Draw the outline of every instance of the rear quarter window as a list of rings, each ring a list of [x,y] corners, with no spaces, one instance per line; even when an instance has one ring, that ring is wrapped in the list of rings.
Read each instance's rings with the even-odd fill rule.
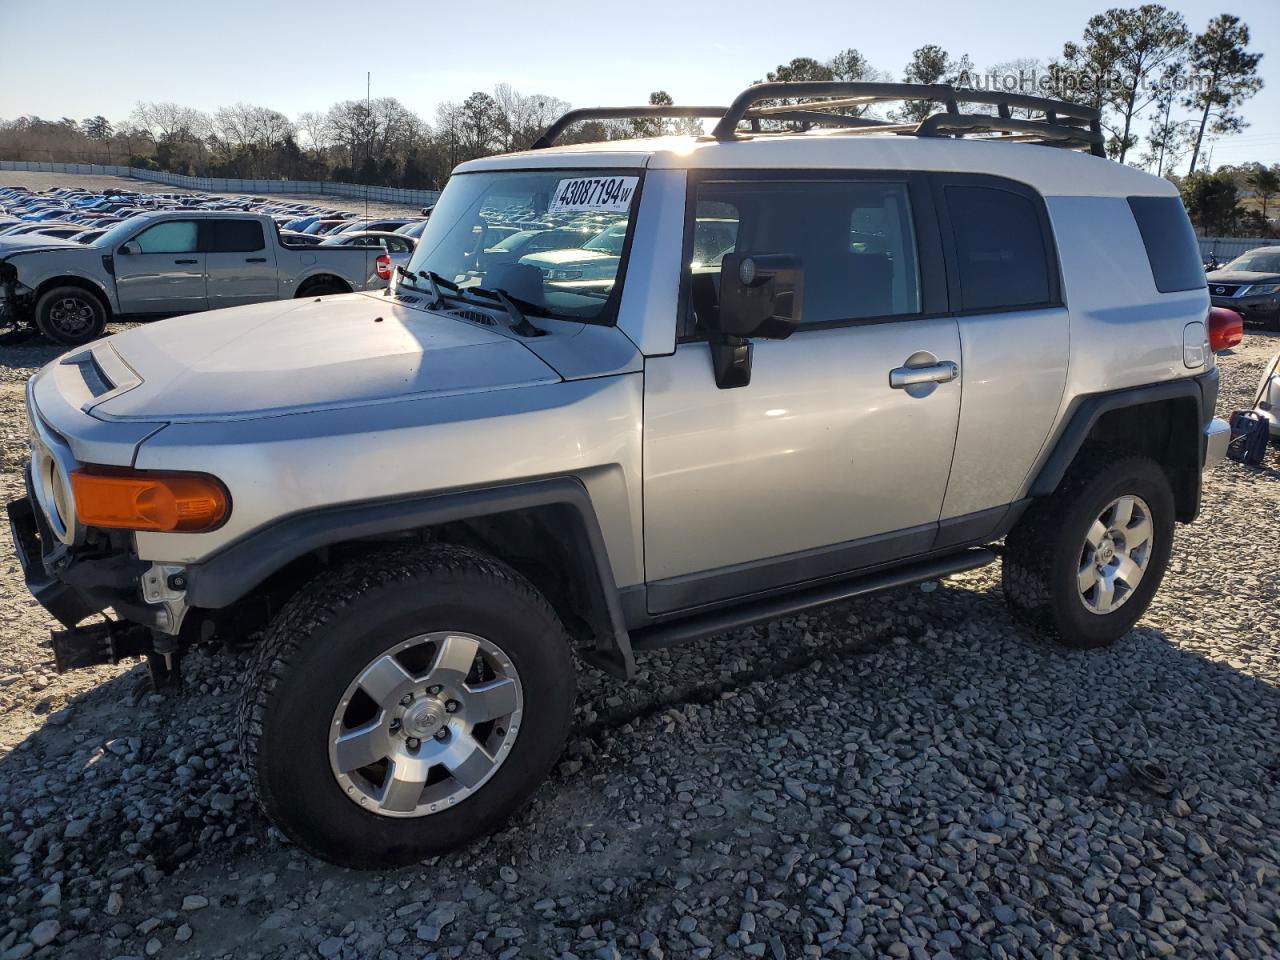
[[[1150,267],[1157,290],[1162,293],[1194,290],[1206,287],[1205,273],[1194,231],[1180,199],[1175,197],[1132,197],[1127,199],[1143,240]]]
[[[943,190],[947,213],[951,226],[960,290],[961,309],[967,312],[994,310],[1029,309],[1050,304],[1054,298],[1050,252],[1046,244],[1045,229],[1036,205],[1027,195],[1000,187],[949,185]]]

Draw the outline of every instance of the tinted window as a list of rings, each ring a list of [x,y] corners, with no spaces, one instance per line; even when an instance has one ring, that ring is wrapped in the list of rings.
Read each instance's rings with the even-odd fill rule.
[[[262,250],[265,246],[262,226],[258,221],[248,220],[210,220],[204,222],[206,236],[205,249],[209,252],[250,252]]]
[[[965,310],[983,310],[1042,305],[1050,302],[1050,266],[1041,221],[1035,204],[1027,197],[1002,189],[972,186],[947,186],[945,190],[945,201],[953,235],[961,290],[961,307]]]
[[[135,239],[143,253],[188,253],[197,251],[197,224],[193,221],[166,221],[150,227],[138,235]]]
[[[1194,231],[1180,199],[1175,197],[1129,197],[1128,202],[1141,234],[1157,290],[1164,293],[1203,288],[1206,284],[1205,273]]]
[[[726,253],[776,253],[799,257],[804,266],[804,325],[867,318],[914,314],[920,311],[920,282],[908,191],[905,184],[874,182],[709,182],[699,185],[692,233],[694,248],[689,268],[693,273],[692,300],[695,313],[709,308],[717,295],[721,260]]]

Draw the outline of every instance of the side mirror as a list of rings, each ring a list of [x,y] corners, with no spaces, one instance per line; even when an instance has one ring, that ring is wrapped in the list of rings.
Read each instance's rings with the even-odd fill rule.
[[[140,255],[142,252],[140,245],[134,241],[130,241],[125,243],[120,247],[118,252],[122,255]]]
[[[803,268],[799,258],[775,254],[754,254],[735,253],[725,255],[722,261],[719,298],[718,329],[722,335],[746,338],[786,339],[802,320],[803,300]]]
[[[733,253],[724,256],[721,264],[718,308],[712,311],[713,319],[709,340],[716,383],[722,389],[745,386],[751,382],[752,345],[747,338],[786,339],[801,322],[803,307],[803,267],[799,258],[776,254],[753,254]]]

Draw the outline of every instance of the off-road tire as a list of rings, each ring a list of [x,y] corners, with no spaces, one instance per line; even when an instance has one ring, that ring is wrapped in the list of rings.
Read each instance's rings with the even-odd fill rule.
[[[1168,563],[1173,539],[1175,506],[1169,481],[1163,469],[1152,459],[1104,447],[1089,447],[1081,452],[1053,494],[1033,504],[1006,538],[1002,567],[1002,585],[1005,599],[1016,616],[1039,632],[1073,649],[1088,649],[1108,646],[1128,631],[1144,613],[1160,583]],[[1128,599],[1111,613],[1099,614],[1086,609],[1077,586],[1081,552],[1088,529],[1103,510],[1118,496],[1137,495],[1150,507],[1154,533],[1151,554],[1141,580]]]
[[[40,296],[35,304],[34,315],[36,326],[47,339],[65,346],[78,346],[92,341],[101,336],[108,318],[108,311],[101,298],[83,287],[71,285],[53,287]],[[68,309],[68,304],[78,304],[78,312]]]
[[[568,638],[557,615],[538,591],[509,566],[466,548],[439,545],[379,551],[324,573],[288,601],[253,654],[238,712],[241,758],[263,812],[292,840],[314,855],[343,866],[380,869],[407,864],[445,852],[493,830],[528,800],[560,755],[572,720],[575,674]],[[491,778],[457,805],[425,817],[383,817],[364,809],[342,792],[329,763],[329,732],[338,698],[370,660],[398,641],[435,630],[464,631],[495,640],[515,665],[524,688],[524,717],[513,747]]]

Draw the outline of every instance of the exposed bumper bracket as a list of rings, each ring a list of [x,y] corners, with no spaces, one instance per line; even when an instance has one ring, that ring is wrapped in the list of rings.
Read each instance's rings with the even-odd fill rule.
[[[56,669],[60,673],[84,667],[106,664],[114,664],[125,658],[140,656],[152,651],[152,637],[148,628],[116,621],[107,621],[80,627],[50,631]]]

